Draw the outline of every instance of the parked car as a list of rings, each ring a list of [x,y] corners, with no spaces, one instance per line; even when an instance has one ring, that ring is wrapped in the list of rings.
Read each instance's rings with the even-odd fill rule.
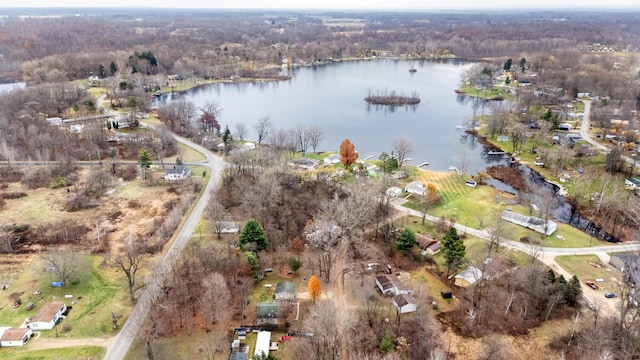
[[[615,298],[616,296],[616,294],[611,292],[608,292],[603,295],[607,298]]]
[[[34,308],[34,304],[33,302],[29,302],[26,306],[26,310],[32,310]]]
[[[598,285],[591,281],[586,281],[586,285],[593,289],[594,290],[598,290]]]

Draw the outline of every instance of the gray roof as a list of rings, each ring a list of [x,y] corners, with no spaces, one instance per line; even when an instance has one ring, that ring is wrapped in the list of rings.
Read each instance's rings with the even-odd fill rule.
[[[236,353],[232,354],[231,359],[232,360],[248,360],[248,354],[243,352],[238,352],[240,353]]]
[[[259,319],[265,319],[269,318],[273,319],[278,318],[279,303],[273,302],[262,302],[257,304],[256,317]]]
[[[466,281],[470,284],[473,284],[482,277],[482,271],[479,269],[473,266],[469,266],[469,267],[457,275],[456,274],[455,278],[462,279]]]
[[[277,283],[275,293],[277,294],[286,293],[295,294],[295,287],[296,289],[295,283],[287,281],[283,281],[285,282],[281,282]]]
[[[409,294],[401,294],[400,295],[396,295],[393,299],[395,303],[398,307],[402,307],[409,304],[415,304],[415,300],[413,296]]]
[[[401,291],[406,291],[407,289],[406,288],[395,275],[391,274],[387,274],[389,275],[381,275],[376,277],[376,279],[381,286],[384,292],[391,289],[395,287],[397,289]]]

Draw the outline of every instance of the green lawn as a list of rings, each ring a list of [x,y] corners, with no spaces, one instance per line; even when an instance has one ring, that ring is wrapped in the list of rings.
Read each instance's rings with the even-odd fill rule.
[[[51,349],[32,351],[29,350],[29,346],[28,344],[23,347],[9,348],[10,347],[0,349],[0,360],[75,360],[94,360],[103,359],[106,352],[106,349],[102,347],[78,347],[59,349]]]
[[[181,143],[178,143],[178,154],[174,156],[165,158],[164,161],[167,164],[175,164],[177,157],[181,157],[182,162],[195,162],[204,160],[207,158],[203,154]]]
[[[555,259],[558,264],[567,271],[572,274],[577,275],[581,282],[588,280],[594,281],[596,279],[600,278],[604,280],[603,282],[599,282],[600,291],[617,291],[617,286],[613,280],[617,275],[616,272],[610,269],[600,261],[598,257],[594,255],[576,255],[574,256],[557,256]]]
[[[9,289],[0,293],[0,303],[4,309],[0,313],[0,324],[16,327],[20,326],[25,318],[34,316],[41,306],[49,301],[63,301],[72,308],[67,317],[58,327],[59,337],[78,337],[82,338],[111,336],[115,334],[111,327],[111,312],[121,315],[120,324],[125,322],[130,310],[126,285],[119,274],[109,267],[99,267],[104,258],[97,256],[80,256],[80,265],[77,271],[78,277],[62,288],[55,288],[51,286],[53,278],[43,271],[46,266],[42,260],[38,257],[33,260],[29,267]],[[43,331],[41,337],[55,337],[55,331]],[[23,305],[17,308],[12,307],[15,298],[20,298]],[[33,310],[27,312],[26,307],[27,302],[33,302],[35,306]],[[40,296],[32,294],[37,290],[41,290]],[[65,295],[73,295],[73,298],[65,298]]]

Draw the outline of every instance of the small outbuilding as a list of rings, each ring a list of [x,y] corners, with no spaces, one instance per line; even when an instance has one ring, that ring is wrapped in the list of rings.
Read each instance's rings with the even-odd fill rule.
[[[392,303],[399,313],[402,314],[411,312],[415,312],[417,309],[417,305],[413,296],[409,294],[401,294],[393,297]]]
[[[62,314],[66,312],[67,308],[63,302],[49,302],[45,303],[35,316],[30,321],[27,326],[33,330],[51,330],[55,325],[58,320],[62,318]]]
[[[275,297],[276,301],[290,301],[294,300],[296,288],[295,283],[287,281],[280,282],[276,284]]]
[[[0,347],[11,347],[22,346],[27,343],[30,338],[33,334],[32,329],[28,328],[12,328],[0,328]]]
[[[402,189],[399,188],[394,186],[387,189],[386,192],[385,192],[387,196],[392,197],[397,197],[401,195],[402,193]]]
[[[481,270],[473,266],[469,266],[469,267],[454,277],[454,283],[456,286],[465,287],[470,286],[474,284],[481,278],[483,274]]]
[[[392,295],[409,294],[410,290],[406,288],[396,276],[392,274],[384,274],[376,277],[376,284],[381,291],[385,295]]]

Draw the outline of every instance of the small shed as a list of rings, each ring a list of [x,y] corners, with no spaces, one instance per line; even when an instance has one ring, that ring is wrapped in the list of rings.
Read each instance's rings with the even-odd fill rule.
[[[481,270],[473,266],[469,266],[469,267],[454,277],[454,283],[456,286],[465,287],[470,286],[476,283],[483,275]]]
[[[415,236],[417,245],[423,250],[427,250],[428,247],[438,242],[431,234],[422,234],[416,233]]]
[[[23,346],[30,338],[33,334],[32,329],[28,328],[0,328],[0,347],[8,347]]]
[[[51,330],[55,325],[58,320],[67,309],[66,305],[62,302],[48,302],[42,306],[42,307],[38,312],[31,320],[27,326],[33,330]]]
[[[339,154],[333,154],[323,159],[323,163],[327,165],[331,165],[338,164],[341,162],[341,158]]]
[[[276,284],[275,297],[276,301],[290,301],[294,300],[296,288],[295,283],[287,281],[280,282]]]
[[[412,312],[415,312],[417,309],[417,305],[413,296],[409,294],[401,294],[393,297],[392,303],[397,310],[401,314]]]

